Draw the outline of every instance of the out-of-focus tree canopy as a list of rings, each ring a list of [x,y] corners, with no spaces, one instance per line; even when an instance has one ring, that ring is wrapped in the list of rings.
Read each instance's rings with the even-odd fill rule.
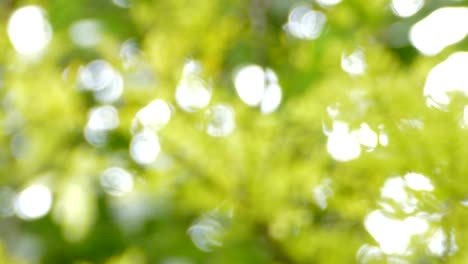
[[[463,51],[468,47],[468,0],[325,0],[307,1],[279,0],[34,0],[0,0],[0,263],[138,264],[143,263],[177,264],[216,263],[468,263],[468,180],[468,53]]]

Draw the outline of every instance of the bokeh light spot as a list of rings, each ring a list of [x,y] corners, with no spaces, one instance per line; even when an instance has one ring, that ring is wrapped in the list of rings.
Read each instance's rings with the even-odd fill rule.
[[[183,72],[183,76],[176,89],[176,93],[175,95],[177,104],[184,110],[188,112],[194,112],[203,108],[207,106],[211,99],[212,94],[212,90],[211,86],[202,79],[198,71],[193,71],[192,69],[194,64],[198,64],[199,63],[194,61],[190,61],[185,64]]]
[[[213,250],[218,247],[222,247],[222,236],[224,229],[223,225],[219,220],[214,217],[210,216],[205,216],[192,225],[187,231],[196,247],[202,251],[209,252]]]
[[[403,220],[395,219],[386,215],[383,211],[376,210],[368,215],[365,220],[365,226],[368,231],[379,244],[383,252],[387,254],[395,254],[402,255],[406,253],[410,244],[412,236],[425,233],[430,229],[427,220],[417,217],[408,217]]]
[[[451,101],[451,97],[450,94],[454,92],[460,92],[466,96],[468,96],[468,76],[465,71],[468,67],[468,52],[456,52],[451,55],[445,60],[432,68],[427,77],[424,88],[424,95],[426,98],[426,102],[428,106],[436,107],[441,110],[446,110]]]
[[[260,105],[260,109],[262,113],[267,114],[274,112],[281,104],[282,96],[282,90],[278,82],[278,78],[275,72],[268,68],[264,70],[262,67],[253,64],[251,65],[246,65],[234,73],[234,84],[237,94],[244,103],[250,106],[256,106]]]
[[[16,10],[10,18],[8,22],[7,29],[8,35],[13,45],[17,52],[23,55],[38,55],[45,50],[52,38],[53,33],[52,28],[47,19],[44,11],[41,7],[34,5],[22,7]]]
[[[109,131],[117,128],[119,124],[119,118],[117,109],[115,107],[108,105],[97,107],[91,109],[88,115],[88,121],[84,129],[84,134],[86,139],[89,143],[93,145],[98,146],[104,145],[107,141],[107,134]]]
[[[392,0],[391,5],[392,11],[393,11],[395,15],[402,17],[409,17],[417,13],[424,5],[424,0]]]
[[[53,199],[52,194],[48,187],[41,185],[31,185],[19,193],[16,199],[15,206],[16,214],[21,218],[27,220],[31,220],[43,217],[48,213],[51,208]]]
[[[361,49],[357,49],[350,54],[348,55],[344,53],[342,54],[341,61],[341,65],[342,69],[350,75],[353,76],[361,75],[365,73],[367,66],[367,65],[365,61],[364,51]]]
[[[130,192],[133,188],[134,183],[133,180],[133,176],[127,171],[121,168],[115,167],[104,170],[101,176],[101,185],[108,194],[115,196],[121,196],[126,194]]]
[[[97,130],[111,130],[117,128],[119,123],[118,112],[116,108],[112,106],[106,105],[108,106],[102,106],[90,109],[90,113],[87,125],[90,129]]]
[[[355,159],[359,157],[361,153],[361,147],[358,139],[355,134],[350,132],[348,124],[340,121],[335,121],[333,124],[333,129],[328,136],[327,149],[329,153],[335,160],[344,162],[349,161]]]
[[[87,48],[96,46],[101,41],[102,37],[102,32],[100,23],[96,20],[92,19],[83,19],[85,20],[80,20],[72,24],[69,29],[69,34],[72,41],[78,46]]]
[[[422,54],[432,56],[430,55],[435,55],[442,51],[446,47],[456,43],[464,39],[468,32],[468,8],[464,7],[445,7],[436,10],[412,26],[409,33],[409,37],[411,42]]]
[[[249,65],[242,68],[235,74],[234,81],[235,87],[238,94],[242,101],[248,105],[253,106],[258,105],[261,101],[264,94],[265,88],[265,78],[263,69],[259,66],[255,65]]]
[[[229,105],[223,104],[219,104],[212,107],[207,111],[208,123],[206,129],[207,134],[211,136],[217,137],[221,137],[229,135],[235,128],[235,117],[234,110]]]
[[[327,178],[326,178],[322,183],[316,186],[312,189],[313,197],[315,202],[320,209],[324,210],[327,208],[328,204],[328,200],[332,195],[333,197],[333,190],[331,187],[331,183],[332,183],[331,179]]]
[[[266,69],[265,73],[267,82],[266,88],[263,96],[260,108],[262,113],[267,114],[274,112],[281,104],[282,96],[282,90],[278,82],[276,74],[270,69]]]
[[[320,36],[324,26],[326,22],[326,16],[322,12],[313,10],[306,5],[299,5],[292,9],[290,13],[289,12],[288,22],[285,26],[285,30],[290,34],[295,37],[301,39],[305,39],[312,40],[317,38]]]
[[[145,107],[138,111],[132,123],[132,132],[136,132],[139,128],[143,127],[144,128],[148,128],[154,130],[158,130],[165,126],[169,122],[171,118],[172,112],[170,107],[164,100],[160,99],[156,99],[151,102]]]
[[[134,161],[142,165],[147,165],[155,162],[161,150],[159,140],[156,134],[152,130],[145,129],[134,136],[131,142],[130,147],[130,153]]]
[[[342,0],[316,0],[317,3],[321,6],[326,7],[330,7],[338,4],[342,2]]]
[[[357,135],[356,135],[359,142],[362,146],[369,148],[369,150],[373,150],[378,144],[378,137],[377,133],[372,130],[367,123],[363,123],[357,131],[356,130]]]

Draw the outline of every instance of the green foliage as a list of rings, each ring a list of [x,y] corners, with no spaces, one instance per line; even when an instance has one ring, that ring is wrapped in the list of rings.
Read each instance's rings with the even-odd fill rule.
[[[468,209],[462,204],[468,192],[467,172],[468,132],[462,125],[466,96],[455,93],[445,111],[427,105],[423,90],[428,74],[433,67],[468,44],[465,40],[447,47],[436,56],[422,56],[406,37],[411,26],[439,7],[447,5],[466,6],[466,1],[428,1],[419,12],[407,19],[393,15],[388,1],[344,0],[336,5],[324,7],[310,1],[303,3],[326,16],[325,26],[317,38],[299,39],[285,29],[289,12],[300,3],[292,0],[133,0],[128,8],[119,7],[110,0],[50,0],[23,1],[5,0],[0,5],[0,154],[0,263],[94,263],[117,264],[150,263],[172,264],[201,263],[463,263],[467,261],[468,230],[465,225]],[[27,5],[38,5],[45,11],[54,34],[44,53],[34,58],[18,54],[7,28],[9,19],[16,10]],[[268,114],[243,102],[237,94],[233,78],[242,67],[253,64],[275,71],[282,90],[282,100],[278,110]],[[155,99],[162,99],[170,105],[171,120],[156,132],[162,149],[156,161],[145,165],[132,158],[130,147],[139,127],[135,128],[137,113]],[[393,208],[387,215],[393,219],[427,219],[427,230],[412,236],[405,253],[387,252],[365,223],[371,212]],[[362,149],[359,157],[345,161],[334,158],[326,147],[337,121],[343,121],[355,132],[365,123],[381,137],[386,133],[390,143]],[[79,81],[87,66],[97,60],[108,62],[123,79],[123,95],[117,100],[103,102]],[[52,206],[46,215],[32,219],[21,215],[18,195],[27,186],[45,185],[52,193]],[[196,111],[185,111],[174,95],[184,79],[213,88],[210,102]],[[107,131],[103,142],[92,142],[85,128],[94,110],[106,105],[118,110],[118,125]],[[212,136],[207,131],[215,106],[221,104],[234,111],[235,129],[223,136]],[[390,180],[402,176],[407,182],[404,188],[418,202],[417,209],[408,211],[381,191]],[[131,190],[123,193],[106,185],[103,174],[111,167],[124,168],[133,178]],[[98,26],[99,40],[89,45],[78,45],[70,29],[84,18]],[[366,67],[364,74],[347,74],[341,64],[343,55],[363,51]],[[426,176],[435,188],[416,192],[404,176],[411,172]],[[431,252],[428,245],[439,229],[446,235],[441,255]],[[187,77],[183,67],[190,61],[200,63],[201,71]],[[123,43],[132,44],[129,56],[122,53]],[[80,33],[90,42],[90,28]],[[374,254],[361,252],[374,246]],[[391,234],[403,231],[389,227]],[[338,117],[331,114],[332,108],[339,112]],[[391,30],[397,24],[400,30]]]

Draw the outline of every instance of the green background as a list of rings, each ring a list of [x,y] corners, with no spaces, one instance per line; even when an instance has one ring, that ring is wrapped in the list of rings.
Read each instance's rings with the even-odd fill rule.
[[[468,131],[459,125],[467,99],[455,94],[447,112],[427,107],[422,93],[428,71],[454,52],[466,49],[468,42],[464,40],[448,47],[434,57],[423,56],[408,42],[407,33],[413,24],[441,6],[468,6],[468,1],[428,1],[416,15],[405,19],[395,16],[386,0],[344,0],[335,6],[324,8],[310,1],[305,4],[324,13],[327,20],[321,35],[315,40],[296,39],[284,30],[290,10],[300,2],[285,0],[134,0],[129,8],[121,8],[106,0],[48,0],[26,1],[0,0],[0,184],[1,188],[19,192],[39,179],[50,187],[54,200],[50,213],[40,219],[29,221],[10,215],[0,217],[0,263],[92,263],[121,264],[146,263],[178,264],[203,263],[406,263],[468,263],[468,209],[461,204],[468,192]],[[363,225],[367,214],[379,208],[380,191],[387,178],[414,172],[426,175],[436,187],[429,198],[420,194],[421,211],[442,214],[439,224],[447,233],[454,232],[458,249],[454,254],[431,255],[426,248],[428,237],[419,237],[411,241],[412,251],[405,255],[381,255],[366,262],[356,254],[364,244],[379,246]],[[124,95],[113,105],[119,110],[120,126],[111,132],[107,144],[97,147],[88,143],[83,134],[89,110],[100,105],[90,94],[76,89],[76,78],[79,67],[97,59],[104,59],[125,75]],[[227,102],[235,110],[236,129],[229,136],[217,138],[207,135],[200,125],[206,118],[204,109],[190,114],[177,107],[174,94],[187,59],[196,59],[203,67],[202,75],[214,87],[210,105]],[[173,105],[173,118],[158,133],[167,167],[162,169],[139,165],[133,161],[129,153],[131,122],[137,111],[158,97]],[[327,151],[327,138],[322,127],[332,125],[326,107],[339,105],[341,118],[354,130],[366,121],[375,131],[382,124],[389,136],[389,145],[361,154],[360,158],[347,162],[334,161]],[[53,29],[53,38],[43,56],[32,64],[21,59],[10,42],[6,30],[9,17],[19,7],[32,4],[44,8]],[[273,69],[277,74],[283,93],[282,105],[274,113],[266,115],[242,102],[237,96],[232,77],[237,68],[247,64],[255,64]],[[112,166],[119,166],[131,172],[135,179],[135,187],[130,195],[117,198],[106,194],[99,182],[101,172]],[[69,36],[69,26],[81,19],[96,19],[102,26],[102,39],[95,47],[85,48],[74,45]],[[132,77],[132,70],[125,69],[119,56],[120,46],[131,38],[140,47],[145,79]],[[221,243],[207,252],[199,249],[191,239],[189,228],[199,221],[216,221],[217,232],[207,234],[207,238]],[[341,55],[360,47],[364,52],[368,71],[362,76],[351,76],[341,69]],[[328,181],[332,191],[325,209],[320,208],[314,198],[313,188]],[[74,188],[79,191],[78,198],[62,205],[57,204]],[[14,156],[11,145],[18,136],[22,139],[20,157]],[[135,210],[130,220],[118,216],[122,210]],[[403,121],[418,120],[424,124],[422,130]],[[399,32],[388,30],[395,23],[401,23]],[[401,46],[392,45],[394,39],[403,41]],[[62,77],[65,68],[69,70],[67,79]]]

